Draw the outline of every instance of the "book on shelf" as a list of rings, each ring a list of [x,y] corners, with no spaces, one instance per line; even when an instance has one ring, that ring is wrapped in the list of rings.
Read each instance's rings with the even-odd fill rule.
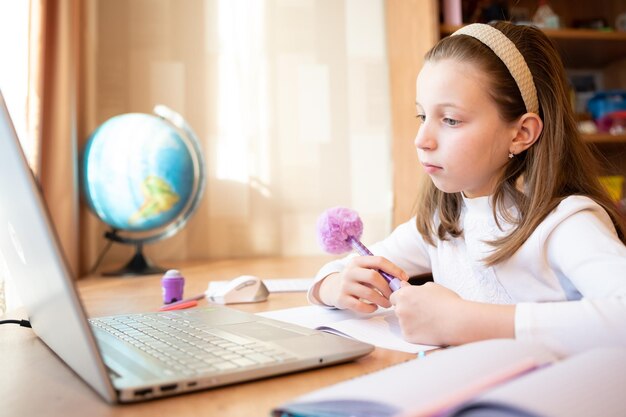
[[[597,348],[566,358],[560,358],[541,344],[504,339],[494,339],[436,351],[423,358],[413,359],[378,371],[318,390],[276,407],[272,412],[273,417],[341,417],[356,416],[379,417],[424,417],[428,416],[447,417],[585,417],[589,416],[620,417],[626,416],[626,347]]]

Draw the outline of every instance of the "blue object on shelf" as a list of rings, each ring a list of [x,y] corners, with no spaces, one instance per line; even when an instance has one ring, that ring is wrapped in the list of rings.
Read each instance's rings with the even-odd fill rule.
[[[626,110],[626,90],[608,90],[596,93],[587,103],[587,107],[594,120],[597,120],[609,113],[621,110]]]

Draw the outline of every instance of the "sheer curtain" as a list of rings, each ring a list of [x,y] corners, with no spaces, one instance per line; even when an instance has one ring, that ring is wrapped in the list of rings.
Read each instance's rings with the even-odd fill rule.
[[[33,141],[33,166],[41,186],[48,209],[70,268],[75,275],[79,274],[79,216],[77,150],[80,124],[79,119],[81,75],[80,66],[82,4],[81,0],[31,0],[31,29],[29,89],[29,123]]]
[[[392,206],[391,161],[391,125],[383,0],[136,0],[122,1],[92,0],[87,2],[85,41],[85,98],[83,119],[89,131],[116,114],[131,112],[150,113],[155,104],[164,104],[183,115],[200,137],[208,170],[207,186],[202,204],[185,229],[174,237],[147,247],[146,252],[155,262],[251,256],[320,254],[315,235],[315,219],[327,206],[344,205],[358,210],[366,226],[363,240],[367,243],[382,238],[390,231]],[[105,243],[101,236],[105,227],[90,212],[82,215],[83,271],[93,262]],[[130,255],[130,249],[115,245],[105,262],[125,262]]]

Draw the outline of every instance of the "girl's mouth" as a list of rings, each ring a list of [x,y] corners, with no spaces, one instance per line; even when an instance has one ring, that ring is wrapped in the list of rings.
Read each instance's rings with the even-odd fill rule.
[[[423,162],[422,164],[427,174],[432,174],[440,170],[442,170],[442,167],[435,165]]]

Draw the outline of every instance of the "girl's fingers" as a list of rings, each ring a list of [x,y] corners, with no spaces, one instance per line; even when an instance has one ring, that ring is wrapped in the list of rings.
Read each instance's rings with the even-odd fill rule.
[[[370,313],[376,310],[378,306],[386,308],[391,307],[390,297],[392,292],[387,281],[380,273],[380,270],[399,278],[405,283],[408,279],[407,274],[394,264],[383,257],[371,256],[361,256],[352,258],[349,264],[338,276],[334,277],[337,284],[334,291],[334,296],[326,295],[329,300],[335,299],[332,304],[339,308],[352,310],[357,312]]]
[[[372,286],[380,291],[384,297],[389,298],[392,292],[387,281],[380,273],[380,271],[384,271],[394,276],[399,277],[405,282],[408,278],[405,272],[384,258],[380,257],[358,257],[354,259],[353,266],[357,272],[352,275],[352,279]]]
[[[363,283],[360,279],[356,279],[355,275],[356,269],[350,275],[350,279],[344,280],[341,285],[336,296],[335,306],[341,309],[346,309],[366,313],[375,311],[378,305],[387,308],[391,306],[389,300],[384,296],[369,283]],[[367,275],[375,275],[374,271],[362,270]]]
[[[360,285],[354,292],[359,299],[366,300],[370,302],[385,308],[391,307],[391,303],[388,299],[388,297],[380,293],[377,289],[369,287],[370,286]]]
[[[408,281],[409,278],[407,274],[399,267],[385,258],[378,256],[358,256],[354,257],[352,261],[354,265],[359,267],[377,270],[381,270],[387,273],[404,281]]]
[[[350,285],[351,291],[358,287],[373,288],[377,290],[383,297],[387,298],[391,295],[391,291],[386,281],[378,272],[372,269],[366,269],[358,267],[352,267],[349,275],[346,275],[346,283],[354,284],[354,286]]]
[[[346,299],[342,306],[338,306],[339,308],[346,309],[357,312],[362,313],[371,313],[377,310],[378,306],[374,304],[367,303],[361,300],[356,298],[351,297]]]

